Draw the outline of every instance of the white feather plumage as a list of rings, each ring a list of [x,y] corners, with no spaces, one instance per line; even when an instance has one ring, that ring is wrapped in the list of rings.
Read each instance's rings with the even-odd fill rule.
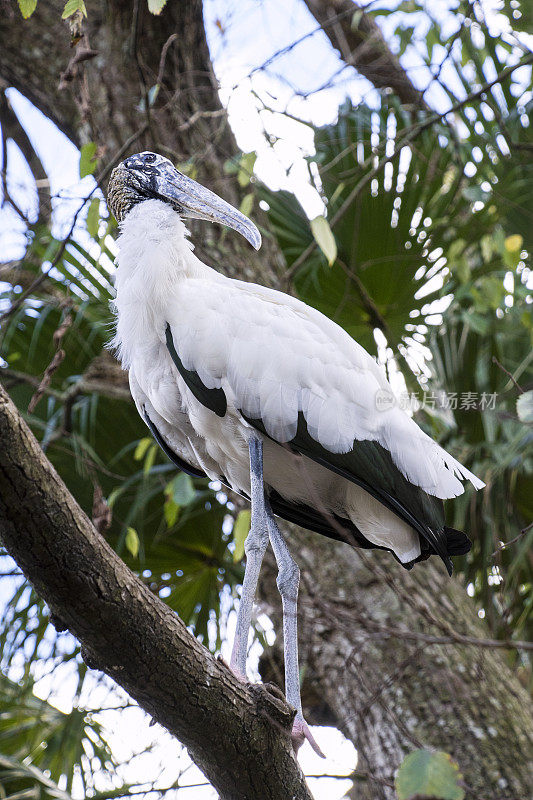
[[[485,485],[423,432],[397,405],[381,412],[376,405],[377,392],[391,389],[381,368],[344,330],[315,310],[282,293],[240,281],[228,279],[203,264],[195,256],[183,222],[168,204],[152,199],[136,206],[123,221],[120,239],[116,288],[117,331],[113,344],[118,348],[123,366],[129,369],[132,393],[139,408],[145,407],[169,445],[188,462],[200,467],[213,478],[225,477],[237,491],[250,492],[247,441],[251,429],[239,414],[261,419],[270,437],[283,444],[295,437],[299,411],[304,413],[310,435],[331,453],[349,453],[355,440],[376,441],[389,451],[395,464],[410,482],[438,498],[455,497],[464,491],[462,480],[470,480],[477,489]],[[371,542],[391,548],[404,563],[420,555],[419,534],[357,485],[304,458],[307,479],[303,482],[292,457],[284,447],[264,438],[264,481],[288,499],[315,505],[316,499],[331,512],[348,516]],[[228,412],[222,419],[201,405],[188,389],[173,364],[165,344],[165,323],[169,322],[184,368],[196,371],[206,388],[223,388],[228,401]]]

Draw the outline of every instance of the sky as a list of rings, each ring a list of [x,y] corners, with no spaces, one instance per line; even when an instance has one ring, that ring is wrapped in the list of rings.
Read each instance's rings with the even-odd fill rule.
[[[239,147],[244,151],[257,150],[258,158],[254,169],[256,177],[273,187],[294,190],[310,218],[323,212],[323,205],[309,178],[305,157],[314,151],[311,127],[284,116],[283,111],[319,126],[334,121],[339,105],[348,95],[356,104],[363,99],[371,105],[378,100],[370,84],[343,65],[301,0],[229,0],[205,0],[206,28],[222,99],[227,108]],[[37,110],[13,88],[8,94],[50,177],[54,206],[54,234],[60,238],[68,229],[73,214],[94,186],[93,178],[78,180],[79,151]],[[130,763],[124,774],[125,781],[140,780],[140,776],[160,772],[161,787],[171,782],[191,763],[179,745],[157,726],[151,728],[141,710],[133,708],[118,712],[107,711],[103,717],[116,753]],[[353,746],[331,729],[313,730],[327,757],[324,763],[316,757],[306,743],[299,758],[306,774],[347,774],[355,767],[356,755]],[[15,200],[27,210],[36,209],[36,198],[30,174],[15,146],[10,142],[8,182]],[[18,258],[24,250],[24,226],[14,213],[5,207],[0,208],[0,261]],[[37,686],[37,694],[46,698],[51,692],[55,705],[68,711],[72,695],[71,679],[66,672],[55,679],[43,678]],[[349,781],[310,779],[311,788],[317,800],[338,800],[351,785]],[[402,61],[416,87],[425,88],[430,77],[415,49],[411,49]],[[450,11],[452,0],[432,0],[432,12],[451,33],[457,23]],[[208,787],[196,787],[178,792],[178,800],[209,800],[217,795]],[[434,85],[427,98],[435,110],[443,111],[449,101],[438,87]],[[97,695],[105,693],[108,705],[124,701],[123,694],[107,687],[92,688]],[[228,660],[236,613],[228,609],[228,638],[221,653]],[[204,780],[198,770],[190,765],[181,782],[196,785]],[[494,26],[502,24],[495,12],[498,0],[487,0],[485,7]],[[154,741],[159,742],[153,753],[135,756],[141,745]],[[392,14],[383,23],[386,39],[397,24]],[[303,41],[278,58],[272,56],[298,40]],[[250,659],[256,672],[259,645],[255,645]],[[425,22],[421,14],[415,35],[423,33]],[[266,142],[265,132],[278,138],[273,146]],[[268,618],[261,618],[266,629],[271,628]],[[100,698],[93,695],[89,701],[95,706]],[[455,86],[460,97],[463,90]]]

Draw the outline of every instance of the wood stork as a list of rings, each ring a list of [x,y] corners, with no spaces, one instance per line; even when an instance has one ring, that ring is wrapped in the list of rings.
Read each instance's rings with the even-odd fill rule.
[[[213,193],[179,172],[168,159],[148,151],[127,158],[113,171],[108,190],[108,204],[120,225],[116,281],[116,335],[113,343],[129,376],[131,391],[141,416],[168,457],[181,469],[193,475],[220,481],[251,500],[251,529],[245,544],[246,566],[230,667],[245,681],[248,633],[260,567],[269,538],[279,567],[277,583],[282,599],[285,660],[285,688],[288,702],[296,709],[293,737],[296,747],[306,738],[319,750],[303,718],[299,690],[296,609],[300,573],[275,522],[275,515],[356,547],[388,549],[406,569],[436,553],[452,573],[451,556],[467,553],[471,545],[466,535],[445,526],[442,499],[461,495],[465,479],[480,489],[484,484],[429,437],[398,406],[381,368],[368,353],[334,322],[293,297],[259,285],[225,277],[195,257],[183,217],[212,220],[237,230],[258,250],[262,241],[255,224]]]

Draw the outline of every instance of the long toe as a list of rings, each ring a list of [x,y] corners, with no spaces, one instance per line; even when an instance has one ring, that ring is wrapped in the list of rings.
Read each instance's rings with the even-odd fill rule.
[[[226,669],[230,672],[239,680],[244,683],[249,683],[247,676],[240,671],[235,664],[233,664],[230,660],[230,664],[220,655],[218,655],[217,658],[218,663],[222,665]]]
[[[230,671],[234,674],[237,679],[243,683],[247,683],[249,682],[246,674],[242,672],[239,668],[233,665],[229,666]]]
[[[322,758],[326,757],[318,745],[311,732],[309,727],[301,713],[298,713],[295,718],[291,734],[291,737],[295,753],[297,753],[302,744],[307,740],[316,754]]]

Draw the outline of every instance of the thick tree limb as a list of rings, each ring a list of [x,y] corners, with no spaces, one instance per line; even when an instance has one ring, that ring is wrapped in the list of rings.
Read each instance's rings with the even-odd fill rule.
[[[4,90],[0,90],[0,124],[2,128],[2,135],[5,140],[12,139],[22,153],[34,178],[38,196],[38,221],[49,223],[52,209],[48,176],[40,159],[31,142],[29,137],[14,111]],[[4,158],[3,170],[8,169]]]
[[[341,57],[347,65],[352,66],[378,89],[391,89],[398,97],[402,103],[408,104],[418,109],[428,109],[422,97],[423,92],[414,86],[396,56],[390,49],[384,38],[378,25],[372,16],[364,12],[363,8],[352,0],[305,0],[308,9],[322,27],[334,48],[340,52]]]
[[[104,671],[121,685],[148,713],[187,746],[191,756],[225,800],[289,800],[311,800],[305,781],[293,754],[289,734],[293,713],[280,696],[261,686],[242,685],[222,662],[216,660],[188,631],[177,615],[136,578],[90,523],[40,449],[39,444],[0,385],[0,539],[56,617],[79,639],[85,659],[90,666]]]

